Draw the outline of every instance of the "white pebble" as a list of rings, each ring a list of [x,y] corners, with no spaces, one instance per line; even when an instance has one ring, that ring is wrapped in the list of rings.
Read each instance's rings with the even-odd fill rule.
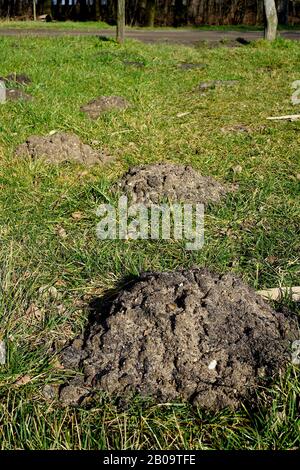
[[[210,370],[214,370],[215,369],[217,365],[217,361],[216,360],[212,360],[208,366],[209,371]]]

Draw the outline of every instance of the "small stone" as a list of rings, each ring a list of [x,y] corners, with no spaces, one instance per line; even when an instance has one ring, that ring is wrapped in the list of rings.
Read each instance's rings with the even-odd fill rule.
[[[66,230],[62,227],[58,226],[56,230],[56,232],[60,238],[64,239],[67,238],[67,234]]]
[[[5,365],[6,363],[6,345],[4,341],[5,340],[0,340],[0,365]]]
[[[215,360],[213,360],[209,363],[208,368],[210,370],[215,370],[215,369],[217,365],[217,361]]]
[[[58,394],[59,388],[57,385],[47,384],[46,384],[43,389],[42,391],[43,395],[46,400],[52,401],[58,398]]]
[[[31,376],[27,375],[23,375],[23,376],[18,379],[18,380],[14,382],[14,386],[19,387],[25,385],[31,381],[32,380]]]
[[[241,173],[243,169],[241,165],[236,165],[238,166],[233,167],[233,173],[235,174],[239,174]]]
[[[71,215],[71,217],[75,220],[79,220],[83,218],[83,214],[80,212],[73,212]]]
[[[58,291],[56,287],[55,286],[51,286],[48,290],[48,291],[50,298],[55,299],[58,297]]]

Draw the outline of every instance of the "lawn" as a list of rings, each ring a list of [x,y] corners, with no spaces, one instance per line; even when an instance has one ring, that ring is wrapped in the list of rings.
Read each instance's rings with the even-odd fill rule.
[[[42,392],[45,384],[63,383],[66,376],[53,353],[81,332],[87,320],[86,306],[90,300],[116,285],[123,276],[138,274],[145,270],[172,270],[178,267],[203,266],[222,272],[233,271],[256,289],[299,285],[299,185],[300,177],[299,122],[272,122],[265,118],[274,115],[298,113],[299,109],[291,103],[292,82],[300,79],[300,43],[279,39],[271,45],[262,41],[238,48],[218,48],[173,46],[160,44],[145,45],[136,41],[127,41],[124,46],[95,37],[28,38],[0,37],[0,76],[13,72],[29,74],[33,82],[25,90],[35,98],[30,102],[10,102],[0,106],[0,316],[0,334],[8,348],[7,364],[0,367],[0,449],[290,449],[299,448],[299,371],[295,368],[279,379],[271,390],[260,389],[257,410],[246,406],[237,412],[227,410],[212,414],[182,403],[152,405],[137,398],[127,410],[120,410],[111,398],[100,395],[87,407],[62,408],[54,401],[45,400]],[[191,165],[203,174],[238,186],[237,192],[229,196],[222,205],[208,208],[205,214],[205,245],[200,251],[187,252],[184,243],[172,241],[99,241],[94,233],[98,220],[94,212],[99,204],[111,200],[110,185],[133,164],[166,161]],[[95,148],[104,149],[116,158],[112,165],[87,168],[71,164],[50,166],[43,162],[14,158],[14,148],[32,134],[46,134],[54,130],[73,132]],[[122,95],[133,105],[125,112],[109,112],[94,122],[80,112],[79,106],[100,95]],[[201,95],[197,87],[200,82],[214,79],[238,79],[238,86],[230,88],[221,87]],[[181,62],[200,62],[208,65],[202,69],[182,70],[176,66]],[[122,60],[144,62],[145,68],[127,67]],[[296,311],[297,305],[287,299],[281,304]],[[245,125],[249,132],[236,132],[234,125]],[[71,216],[75,211],[82,214],[80,220]]]

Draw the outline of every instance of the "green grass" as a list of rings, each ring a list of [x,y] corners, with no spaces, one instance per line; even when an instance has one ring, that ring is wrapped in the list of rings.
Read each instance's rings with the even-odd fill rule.
[[[0,332],[8,347],[8,362],[0,370],[0,447],[5,449],[287,449],[299,447],[299,381],[296,368],[276,382],[272,390],[259,390],[259,408],[208,414],[183,403],[155,406],[136,401],[125,411],[118,411],[114,402],[101,396],[87,409],[62,409],[54,402],[46,402],[41,392],[46,383],[60,384],[65,380],[65,372],[60,369],[53,357],[53,347],[58,349],[81,331],[86,322],[86,306],[89,299],[116,285],[123,276],[135,275],[144,270],[170,270],[181,266],[204,265],[222,272],[233,271],[255,288],[299,285],[299,177],[300,171],[299,122],[269,122],[267,116],[299,112],[291,102],[291,82],[300,79],[300,45],[280,39],[271,45],[262,41],[240,48],[193,48],[158,44],[149,46],[130,40],[122,47],[112,41],[102,41],[95,37],[49,38],[0,38],[0,76],[15,72],[28,74],[34,82],[26,90],[34,96],[33,102],[6,103],[0,107],[0,313],[1,317]],[[204,248],[197,252],[186,252],[183,243],[160,241],[98,241],[95,235],[97,205],[110,199],[109,187],[130,165],[156,161],[171,161],[192,166],[205,174],[226,182],[238,184],[238,191],[220,206],[208,208],[205,218],[206,238]],[[82,140],[115,156],[115,162],[105,169],[101,166],[88,169],[74,165],[50,166],[38,161],[15,159],[15,147],[31,134],[46,134],[52,130],[63,130],[76,133]],[[80,106],[98,95],[121,94],[133,104],[127,111],[107,113],[96,121],[91,121],[79,111]],[[198,83],[211,79],[238,79],[238,87],[212,90],[202,97],[197,90]],[[209,67],[199,70],[180,70],[176,64],[183,62],[205,62]],[[146,66],[142,69],[126,68],[122,60],[142,60]],[[227,130],[236,123],[248,126],[252,132],[241,134]],[[83,217],[76,221],[71,217],[74,211],[82,211]],[[59,226],[66,230],[66,238],[58,237]],[[51,296],[48,287],[56,286],[57,294]],[[238,165],[242,168],[239,174],[233,171]],[[296,311],[296,304],[284,303]],[[180,118],[177,113],[190,112]]]
[[[6,20],[1,19],[0,22],[0,28],[26,29],[73,30],[85,30],[108,29],[115,29],[115,26],[102,21],[57,21],[47,22],[24,20],[26,21]],[[157,30],[176,30],[174,31],[182,30],[217,31],[222,31],[226,32],[231,31],[243,32],[248,31],[263,31],[264,27],[263,25],[199,25],[201,26],[184,25],[176,28],[169,26],[142,27],[134,26],[132,27],[128,25],[125,27],[128,29]],[[278,31],[297,31],[300,29],[300,25],[278,25]]]
[[[52,21],[50,22],[34,21],[27,20],[25,21],[5,20],[1,19],[0,22],[0,29],[3,28],[34,29],[32,28],[41,29],[65,29],[69,30],[78,29],[100,29],[115,28],[103,21],[80,21],[76,22],[72,21]]]

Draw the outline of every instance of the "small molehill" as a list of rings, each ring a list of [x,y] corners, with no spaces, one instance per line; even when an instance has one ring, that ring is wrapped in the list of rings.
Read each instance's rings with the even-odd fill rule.
[[[155,164],[133,167],[122,177],[120,181],[113,186],[113,190],[118,190],[130,198],[132,202],[141,203],[149,205],[158,203],[165,199],[171,202],[196,203],[217,203],[229,192],[233,190],[230,186],[222,184],[211,177],[207,176],[203,176],[189,166],[185,166],[168,163]]]
[[[159,403],[175,400],[184,400],[207,409],[217,410],[226,407],[237,408],[243,401],[254,399],[256,388],[262,383],[265,387],[291,360],[291,342],[299,337],[298,322],[291,314],[276,312],[251,289],[238,278],[230,274],[220,275],[198,268],[166,273],[146,273],[122,291],[108,305],[100,302],[92,320],[84,333],[62,352],[61,360],[66,368],[82,371],[60,389],[60,399],[66,404],[78,404],[94,390],[106,391],[111,395],[127,400],[134,394],[152,398]]]
[[[9,82],[14,83],[19,85],[23,85],[23,86],[31,84],[32,82],[31,78],[26,74],[23,74],[11,73],[5,77],[0,77],[0,80],[2,80],[6,82]]]
[[[207,67],[207,64],[203,63],[190,63],[182,62],[177,65],[178,68],[185,70],[203,69]]]
[[[103,113],[108,111],[117,110],[124,110],[130,106],[129,102],[125,98],[118,96],[104,96],[94,99],[85,105],[81,106],[80,110],[88,115],[92,119],[96,119]]]
[[[6,99],[9,101],[30,101],[34,98],[29,94],[25,93],[23,90],[17,89],[6,89]]]
[[[239,82],[238,80],[212,80],[205,82],[201,82],[199,85],[199,90],[201,91],[205,91],[210,89],[214,89],[222,87],[232,87],[236,86]]]
[[[25,156],[29,156],[34,159],[39,158],[43,159],[48,163],[55,163],[70,162],[79,163],[87,166],[100,163],[105,163],[111,160],[111,157],[101,152],[94,149],[88,145],[81,142],[81,141],[77,135],[61,132],[59,132],[52,135],[42,136],[32,136],[27,139],[26,142],[17,147],[16,152],[16,156],[20,157]]]

